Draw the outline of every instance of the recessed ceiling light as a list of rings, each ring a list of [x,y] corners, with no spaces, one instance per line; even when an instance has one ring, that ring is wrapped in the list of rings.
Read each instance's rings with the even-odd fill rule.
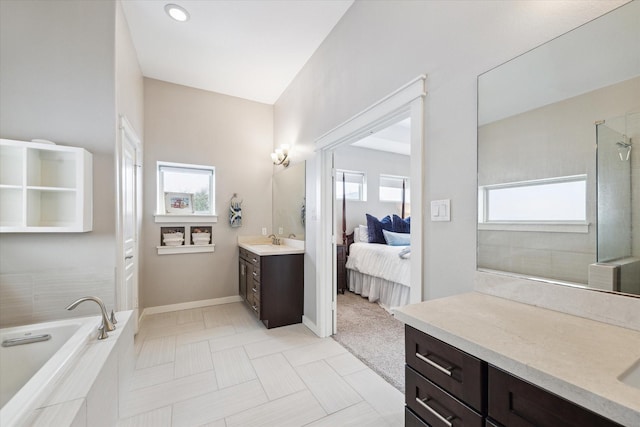
[[[180,22],[184,22],[189,20],[190,16],[186,9],[182,7],[175,4],[166,4],[164,8],[166,13],[173,19]]]

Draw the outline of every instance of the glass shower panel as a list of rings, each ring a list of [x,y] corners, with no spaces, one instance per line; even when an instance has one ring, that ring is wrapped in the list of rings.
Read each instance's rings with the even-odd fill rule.
[[[631,257],[632,231],[631,221],[632,217],[631,202],[631,149],[630,140],[623,134],[602,123],[597,125],[597,197],[598,201],[597,228],[597,260],[602,263]]]

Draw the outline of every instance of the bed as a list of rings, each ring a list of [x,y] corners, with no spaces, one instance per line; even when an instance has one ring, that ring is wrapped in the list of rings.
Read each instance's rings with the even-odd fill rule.
[[[408,304],[410,300],[410,257],[399,257],[400,252],[406,249],[406,246],[392,246],[376,243],[354,242],[349,247],[349,254],[346,265],[348,287],[350,291],[367,298],[372,302],[376,302],[384,308],[389,311],[393,308]]]
[[[403,233],[407,241],[403,243],[386,244],[382,234],[385,227],[381,221],[367,214],[367,220],[368,226],[358,226],[352,234],[346,235],[346,203],[343,197],[342,210],[342,234],[343,244],[347,246],[347,258],[346,265],[348,290],[367,298],[371,302],[376,302],[386,310],[390,311],[394,308],[409,304],[410,300],[410,249],[408,240],[410,229],[409,219],[405,219],[405,184],[403,180],[402,189],[402,203],[401,218],[396,215],[388,216],[390,226],[385,230]],[[368,233],[372,226],[378,228],[379,238],[372,241]],[[343,195],[345,184],[343,174]]]

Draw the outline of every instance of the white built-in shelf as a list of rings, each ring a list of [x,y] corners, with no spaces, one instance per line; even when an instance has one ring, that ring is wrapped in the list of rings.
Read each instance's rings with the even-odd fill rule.
[[[207,245],[192,245],[170,246],[157,246],[157,251],[158,255],[177,254],[200,253],[214,252],[215,244],[211,244]]]
[[[9,233],[40,232],[83,232],[92,231],[92,154],[81,148],[51,144],[0,139],[0,232]]]

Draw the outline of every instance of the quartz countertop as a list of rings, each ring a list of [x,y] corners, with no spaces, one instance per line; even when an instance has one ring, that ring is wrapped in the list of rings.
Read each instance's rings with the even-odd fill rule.
[[[305,252],[304,247],[304,241],[285,238],[281,238],[281,245],[273,245],[270,238],[262,237],[239,237],[238,242],[239,246],[260,256],[262,256],[296,254],[302,254]]]
[[[469,293],[405,306],[394,310],[396,318],[417,329],[429,334],[514,375],[626,426],[640,426],[640,390],[620,381],[619,377],[640,358],[640,332],[625,328],[479,293]]]

